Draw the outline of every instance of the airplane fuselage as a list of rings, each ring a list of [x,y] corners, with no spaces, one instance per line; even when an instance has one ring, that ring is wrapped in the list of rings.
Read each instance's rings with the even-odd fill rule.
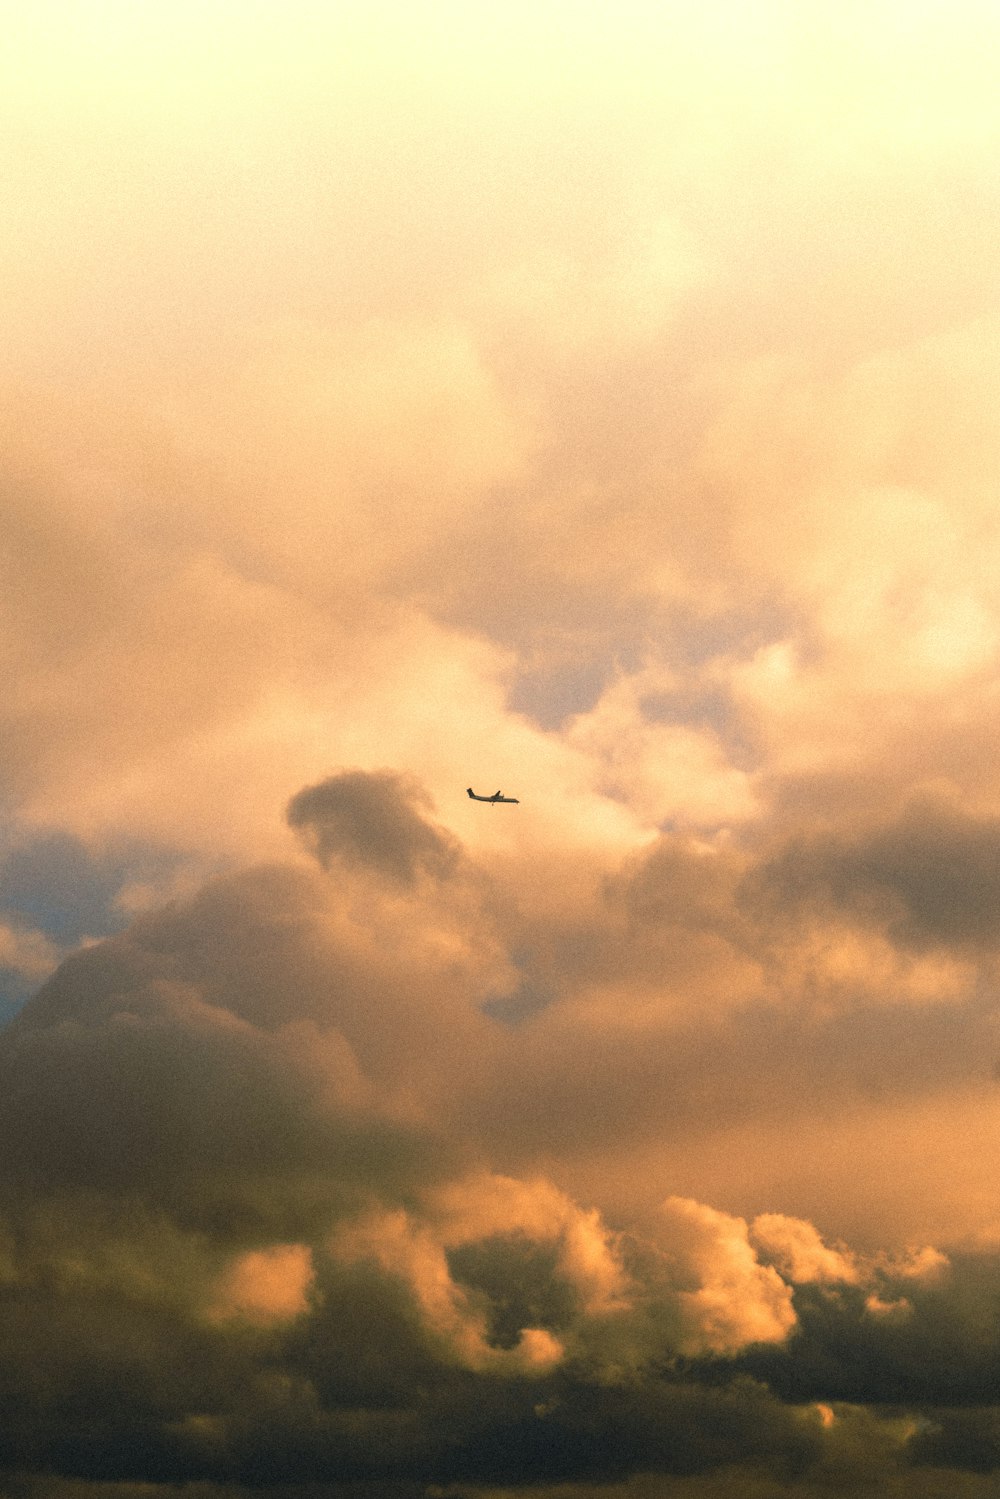
[[[466,789],[468,796],[472,799],[492,804],[499,802],[511,804],[518,804],[518,798],[506,797],[499,791],[490,796],[482,796],[475,794],[471,787]]]

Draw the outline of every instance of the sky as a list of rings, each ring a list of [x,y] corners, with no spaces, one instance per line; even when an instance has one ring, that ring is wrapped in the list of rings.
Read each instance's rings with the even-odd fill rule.
[[[1000,1007],[1000,577],[999,10],[986,1],[512,0],[502,7],[448,0],[40,0],[4,6],[0,91],[0,398],[4,411],[0,483],[0,1496],[18,1499],[991,1499],[1000,1469]]]

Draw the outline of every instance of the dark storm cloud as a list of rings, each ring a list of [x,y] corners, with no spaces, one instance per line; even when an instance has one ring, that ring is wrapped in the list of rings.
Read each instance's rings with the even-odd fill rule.
[[[71,956],[8,1028],[0,1052],[0,1113],[6,1146],[0,1170],[0,1187],[137,1195],[188,1223],[232,1222],[295,1237],[304,1216],[328,1214],[341,1191],[359,1193],[367,1181],[410,1169],[444,1147],[417,1136],[393,1114],[391,1083],[377,1100],[359,1058],[391,1053],[393,1041],[377,1033],[390,1026],[391,993],[382,989],[382,1014],[365,1024],[374,980],[361,955],[323,931],[317,889],[307,873],[266,868],[216,882],[191,901],[139,919],[129,932]],[[396,1045],[407,1033],[405,1019],[397,1014]]]
[[[451,958],[429,977],[404,945],[379,963],[386,914],[369,888],[367,943],[340,914],[341,892],[317,872],[265,868],[222,879],[66,962],[0,1040],[0,1299],[0,1388],[6,1416],[0,1452],[9,1471],[47,1471],[82,1485],[200,1483],[210,1493],[333,1491],[351,1482],[384,1499],[417,1484],[613,1483],[643,1472],[690,1482],[738,1468],[784,1484],[820,1482],[833,1439],[803,1406],[812,1400],[907,1401],[923,1407],[983,1398],[997,1372],[995,1341],[984,1331],[959,1385],[951,1372],[991,1297],[996,1265],[987,1258],[934,1291],[882,1278],[879,1294],[909,1299],[910,1320],[872,1317],[859,1287],[841,1287],[831,1302],[806,1285],[796,1291],[801,1329],[788,1343],[787,1287],[756,1261],[742,1221],[681,1201],[660,1222],[663,1242],[610,1234],[552,1187],[488,1177],[475,1189],[460,1183],[476,1148],[447,1145],[432,1120],[443,1073],[459,1074],[491,1030]],[[626,907],[649,921],[668,910],[694,927],[721,923],[733,881],[675,845],[661,847],[634,877]],[[479,1042],[436,1057],[436,1080],[414,1110],[413,1024],[445,1042],[464,1012]],[[679,1361],[680,1337],[718,1347],[719,1328],[732,1357]],[[760,1332],[780,1343],[772,1354],[737,1351]],[[373,1202],[378,1210],[349,1254],[351,1227]],[[408,996],[422,982],[427,990],[416,1019]],[[759,1016],[732,1043],[746,1046]]]
[[[894,819],[852,835],[824,833],[798,839],[764,865],[746,888],[747,904],[761,901],[788,916],[831,907],[858,921],[886,927],[894,941],[916,950],[940,945],[961,950],[993,952],[1000,946],[1000,818],[975,814],[950,801],[923,796],[914,800]]]
[[[268,1283],[268,1266],[307,1265],[333,1223],[377,1193],[393,1199],[455,1167],[455,1152],[427,1125],[402,1121],[386,1086],[377,1097],[338,1021],[355,1031],[367,992],[349,994],[359,963],[318,931],[317,875],[264,869],[211,886],[194,900],[145,918],[126,934],[83,951],[66,963],[0,1039],[0,1126],[6,1144],[0,1164],[0,1388],[6,1417],[0,1449],[4,1465],[105,1481],[268,1480],[408,1468],[402,1457],[364,1457],[408,1446],[392,1413],[358,1422],[344,1409],[358,1380],[343,1379],[345,1398],[317,1410],[315,1388],[294,1370],[306,1358],[266,1328],[276,1306],[283,1324],[308,1302]],[[392,1339],[379,1349],[377,1309],[369,1305],[358,1328],[369,1364],[384,1366],[370,1393],[376,1406],[412,1401],[417,1380],[434,1367],[408,1305],[390,1326]],[[278,1259],[248,1262],[258,1281],[248,1326],[227,1274],[236,1254],[277,1245]],[[337,1325],[327,1357],[334,1368],[354,1362],[350,1334]],[[383,1013],[371,1023],[371,1033],[386,1031],[392,997],[383,991]],[[393,1306],[392,1282],[373,1291]]]
[[[604,1483],[639,1472],[688,1475],[710,1472],[738,1461],[801,1471],[817,1461],[821,1444],[816,1424],[804,1422],[749,1382],[725,1392],[659,1384],[618,1389],[587,1388],[565,1381],[521,1386],[438,1373],[404,1408],[322,1409],[293,1374],[271,1385],[259,1378],[223,1421],[185,1424],[142,1417],[139,1402],[123,1398],[114,1417],[105,1416],[71,1436],[55,1420],[34,1434],[36,1462],[66,1476],[108,1481],[190,1482],[201,1479],[268,1491],[325,1482],[524,1484],[579,1480]]]
[[[20,1028],[35,1030],[49,1019],[72,1017],[106,1020],[123,1007],[129,994],[150,979],[196,984],[208,1004],[267,1030],[293,1019],[324,1019],[348,1000],[349,989],[361,981],[362,969],[358,954],[333,939],[324,947],[320,942],[327,907],[318,877],[308,871],[272,866],[253,869],[208,883],[189,900],[176,902],[138,918],[125,934],[71,956],[39,994]]]
[[[6,1143],[1,1181],[11,1192],[96,1193],[157,1205],[191,1228],[214,1230],[225,1223],[236,1240],[259,1233],[297,1237],[333,1212],[339,1199],[363,1196],[371,1176],[390,1178],[399,1167],[406,1174],[429,1147],[365,1102],[348,1048],[306,1026],[274,1038],[211,1010],[190,993],[154,981],[104,1024],[86,1026],[69,1021],[12,1036],[0,1057],[0,1119]]]
[[[459,855],[457,843],[443,830],[432,826],[417,808],[428,808],[428,798],[418,783],[389,771],[345,771],[298,793],[289,804],[286,815],[290,826],[302,833],[325,868],[336,858],[351,866],[369,867],[403,885],[411,885],[421,873],[444,879],[455,870]]]
[[[380,1483],[534,1481],[626,1475],[643,1467],[678,1473],[707,1471],[750,1454],[774,1462],[807,1460],[817,1438],[758,1385],[716,1391],[678,1386],[640,1367],[625,1385],[608,1384],[583,1334],[611,1314],[587,1308],[616,1270],[594,1220],[552,1190],[512,1182],[459,1193],[448,1212],[472,1218],[439,1261],[449,1281],[440,1300],[433,1221],[412,1213],[421,1192],[462,1169],[463,1151],[443,1144],[428,1117],[409,1125],[393,1103],[393,1029],[406,1026],[405,996],[381,984],[379,1014],[357,1000],[360,966],[327,881],[304,871],[261,870],[227,878],[67,961],[0,1040],[0,1108],[6,1149],[0,1162],[0,1347],[6,1428],[0,1446],[5,1465],[100,1482],[210,1482],[258,1487],[354,1480]],[[354,1258],[331,1245],[330,1233],[373,1200],[387,1205]],[[529,1228],[513,1240],[490,1229],[510,1195]],[[551,1368],[557,1338],[583,1338],[581,1359]],[[268,1269],[288,1273],[303,1269],[290,1297],[267,1280]],[[233,1291],[232,1264],[256,1279],[249,1302]],[[475,1026],[490,1026],[461,993]]]
[[[933,1420],[926,1422],[910,1444],[914,1463],[943,1468],[964,1470],[985,1474],[995,1474],[1000,1468],[1000,1406],[994,1405],[986,1408],[941,1410],[935,1412]]]
[[[982,1413],[994,1405],[1000,1376],[1000,1334],[993,1314],[1000,1291],[1000,1262],[995,1254],[952,1254],[948,1265],[929,1277],[907,1275],[905,1266],[886,1264],[874,1267],[861,1285],[803,1284],[795,1288],[794,1301],[798,1322],[792,1338],[781,1349],[754,1348],[714,1371],[729,1379],[735,1365],[763,1381],[780,1398],[795,1403],[818,1401],[921,1412],[931,1421],[936,1411],[962,1407]],[[929,1437],[924,1461],[933,1461]]]

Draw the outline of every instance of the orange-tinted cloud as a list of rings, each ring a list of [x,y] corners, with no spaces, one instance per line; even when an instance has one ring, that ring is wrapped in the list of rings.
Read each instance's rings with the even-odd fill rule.
[[[9,1011],[48,979],[1,1040],[0,1282],[8,1295],[5,1464],[33,1499],[41,1482],[244,1485],[438,1484],[446,1494],[538,1487],[704,1496],[753,1491],[981,1494],[1000,1458],[986,1402],[994,1343],[975,1339],[995,1282],[997,875],[998,441],[996,16],[977,0],[792,12],[783,4],[511,4],[494,13],[458,4],[80,6],[53,0],[10,17],[1,103],[9,216],[3,243],[0,807],[9,848],[0,895],[0,970]],[[469,803],[469,781],[520,797],[513,808]]]

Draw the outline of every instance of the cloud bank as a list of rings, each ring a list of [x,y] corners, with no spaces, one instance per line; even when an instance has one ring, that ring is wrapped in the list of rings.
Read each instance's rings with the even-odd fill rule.
[[[495,873],[435,826],[421,788],[384,772],[345,771],[293,797],[288,819],[311,834],[318,864],[261,866],[223,876],[66,960],[0,1037],[5,1404],[4,1463],[25,1492],[44,1492],[44,1473],[98,1495],[104,1485],[201,1485],[205,1493],[418,1492],[430,1486],[552,1485],[711,1484],[722,1495],[755,1473],[777,1493],[864,1482],[921,1485],[939,1471],[989,1472],[996,1343],[988,1313],[1000,1276],[995,1248],[902,1243],[857,1246],[830,1241],[807,1219],[775,1211],[748,1217],[671,1190],[671,1141],[697,1127],[695,1104],[664,1085],[679,1052],[705,1091],[715,1068],[731,1080],[731,1118],[752,1122],[803,1081],[758,1056],[753,1089],[735,1078],[735,1057],[774,1039],[759,997],[716,1013],[715,1036],[693,1045],[681,971],[678,1006],[621,1020],[620,981],[603,949],[620,946],[623,892],[649,900],[693,853],[670,833],[594,894],[589,994],[579,978],[537,1010],[514,1019],[492,1015],[488,999],[521,934]],[[770,991],[768,1009],[785,1008],[784,1039],[810,1060],[812,1102],[835,1110],[861,1063],[836,1057],[845,1002],[869,1041],[900,1012],[898,996],[843,995],[834,985],[818,1008]],[[669,943],[680,927],[766,949],[771,920],[746,915],[747,871],[710,881],[665,923]],[[623,1210],[614,1176],[601,1190],[602,1153],[635,1138],[661,1140],[665,1153]],[[973,1039],[982,1018],[975,1004],[947,1000],[952,1028]],[[591,1195],[573,1192],[575,1135],[591,1153]],[[895,1083],[906,1105],[935,1091],[918,1066]],[[582,1053],[597,1049],[611,1082],[598,1089]]]

